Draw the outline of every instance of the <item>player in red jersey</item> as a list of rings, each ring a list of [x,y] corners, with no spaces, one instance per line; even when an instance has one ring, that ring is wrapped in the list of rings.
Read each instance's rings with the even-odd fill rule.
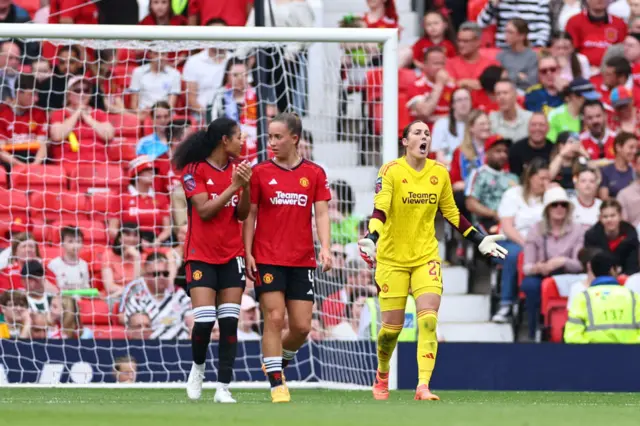
[[[246,256],[247,274],[255,283],[255,289],[264,316],[264,326],[262,344],[265,371],[271,384],[272,402],[286,402],[290,400],[289,392],[282,379],[282,370],[294,356],[305,341],[311,327],[314,296],[314,274],[316,263],[312,229],[312,211],[314,209],[318,236],[321,244],[320,259],[324,271],[331,269],[330,236],[330,222],[328,212],[328,202],[331,198],[328,182],[324,170],[314,163],[304,159],[297,151],[302,132],[301,120],[296,114],[284,113],[275,117],[269,125],[269,144],[275,154],[274,158],[254,166],[251,181],[251,205],[249,215],[244,224],[244,237]],[[288,314],[289,332],[282,338],[286,309]]]
[[[248,162],[238,162],[233,160],[240,153],[243,142],[240,129],[236,122],[227,118],[218,118],[209,125],[206,131],[199,131],[188,137],[175,151],[173,161],[177,169],[183,171],[182,182],[187,200],[188,216],[188,228],[184,250],[186,269],[187,289],[192,300],[194,323],[192,334],[193,365],[187,383],[187,393],[190,399],[200,399],[205,370],[205,363],[211,333],[217,316],[219,320],[220,336],[218,378],[219,385],[214,398],[214,402],[235,403],[228,387],[232,377],[232,368],[236,356],[237,330],[241,299],[245,284],[242,232],[240,221],[246,219],[249,211],[249,184],[252,171]]]

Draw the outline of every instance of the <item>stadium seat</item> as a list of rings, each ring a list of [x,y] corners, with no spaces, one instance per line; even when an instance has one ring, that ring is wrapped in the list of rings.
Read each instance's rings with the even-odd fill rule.
[[[553,277],[549,277],[542,280],[541,291],[541,312],[543,319],[544,326],[549,330],[550,341],[555,342],[562,342],[563,328],[566,322],[567,314],[567,297],[560,296],[556,283]]]
[[[101,292],[104,292],[104,286],[102,280],[102,261],[105,251],[110,247],[100,244],[93,244],[91,245],[85,245],[83,249],[80,253],[80,258],[86,261],[88,265],[92,280],[92,287]]]
[[[115,137],[118,138],[138,138],[139,136],[140,124],[138,118],[135,114],[126,113],[124,114],[109,114],[108,118],[110,123],[113,125],[116,130]]]
[[[120,164],[124,168],[128,168],[128,163],[136,157],[136,147],[138,140],[137,138],[117,138],[110,143],[107,149],[107,153],[109,161],[115,164]]]
[[[96,339],[120,340],[126,338],[125,326],[115,325],[98,325],[90,328],[93,330],[95,340]]]
[[[105,192],[110,190],[119,194],[126,185],[123,172],[121,167],[117,165],[96,164],[92,167],[83,167],[79,168],[69,167],[69,177],[71,185],[71,189],[80,192],[87,192],[91,194],[95,192]]]
[[[48,241],[55,245],[60,244],[60,238],[59,229],[65,226],[75,226],[82,230],[84,237],[84,245],[91,246],[96,244],[101,245],[106,245],[108,240],[104,222],[96,221],[92,221],[88,219],[75,218],[59,221],[51,224],[47,238]]]
[[[9,190],[3,187],[0,187],[0,218],[8,218],[19,217],[26,221],[28,208],[29,208],[29,201],[26,193],[22,191],[15,191]]]
[[[97,298],[82,298],[78,300],[79,315],[82,325],[110,325],[110,318],[109,305],[103,299]]]
[[[67,191],[56,193],[58,192],[33,192],[30,197],[31,202],[30,217],[36,221],[48,223],[59,221],[74,220],[79,217],[84,218],[88,218],[88,212],[86,209],[86,198],[85,194]]]
[[[92,194],[88,194],[86,198],[86,203],[85,210],[88,212],[89,218],[95,221],[106,221],[110,213],[111,203],[111,192],[110,191],[106,192],[96,192]]]
[[[68,181],[62,166],[50,164],[48,165],[37,165],[15,166],[11,172],[11,188],[24,191],[34,191],[60,192],[68,188]]]

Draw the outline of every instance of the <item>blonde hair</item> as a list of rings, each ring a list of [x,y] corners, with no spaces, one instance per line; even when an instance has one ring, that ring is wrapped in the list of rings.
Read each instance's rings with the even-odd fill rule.
[[[471,133],[471,128],[479,118],[483,116],[487,116],[487,114],[480,110],[473,110],[469,115],[466,123],[464,136],[462,141],[460,145],[460,152],[464,155],[466,159],[471,160],[475,160],[477,156],[476,150],[473,145],[473,139]]]

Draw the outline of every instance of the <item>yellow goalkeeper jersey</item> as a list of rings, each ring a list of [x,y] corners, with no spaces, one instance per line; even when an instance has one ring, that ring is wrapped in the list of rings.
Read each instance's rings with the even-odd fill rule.
[[[377,244],[377,261],[384,264],[406,267],[418,266],[438,258],[438,244],[435,233],[435,216],[439,209],[445,218],[465,236],[474,229],[460,214],[455,202],[448,171],[443,165],[427,158],[425,166],[421,171],[415,171],[403,157],[386,164],[380,169],[376,183],[373,218],[379,219],[384,223]]]

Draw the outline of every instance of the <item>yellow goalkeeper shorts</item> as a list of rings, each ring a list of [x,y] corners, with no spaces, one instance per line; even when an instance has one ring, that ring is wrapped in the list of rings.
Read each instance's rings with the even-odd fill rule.
[[[439,258],[429,261],[423,265],[412,267],[402,267],[383,264],[378,262],[375,275],[376,284],[377,284],[381,301],[381,310],[386,311],[398,309],[404,309],[404,304],[411,288],[412,296],[417,299],[420,295],[427,293],[442,295],[443,284],[442,286],[441,262]],[[382,299],[393,299],[398,302],[399,306],[386,306]]]

